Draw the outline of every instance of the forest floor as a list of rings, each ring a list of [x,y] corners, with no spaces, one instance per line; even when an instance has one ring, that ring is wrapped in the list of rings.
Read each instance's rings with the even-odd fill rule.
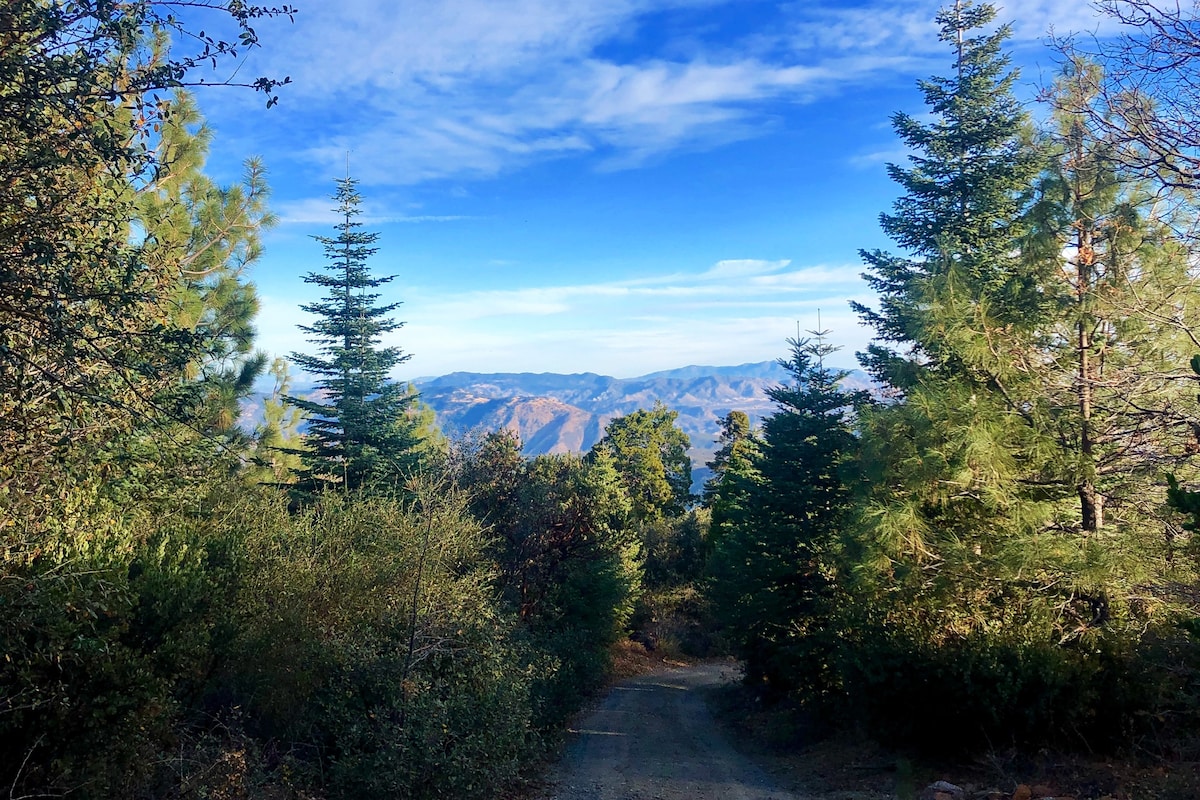
[[[1200,797],[1200,772],[1195,764],[1158,765],[1042,753],[1035,757],[998,753],[975,761],[938,764],[909,758],[860,736],[811,736],[792,711],[763,709],[738,682],[738,664],[727,660],[691,663],[653,657],[635,646],[616,653],[617,681],[602,700],[573,724],[562,756],[533,795],[538,800],[839,800],[916,800],[937,796],[932,785],[943,780],[961,789],[955,800],[1192,800]]]

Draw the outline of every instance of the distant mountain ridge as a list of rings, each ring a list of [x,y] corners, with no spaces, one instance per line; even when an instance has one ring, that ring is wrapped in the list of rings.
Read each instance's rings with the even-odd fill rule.
[[[414,382],[424,403],[432,408],[443,431],[452,437],[473,430],[513,429],[520,435],[526,454],[587,451],[602,436],[605,425],[613,418],[660,402],[679,413],[678,425],[692,438],[692,460],[698,468],[711,458],[719,431],[719,420],[731,410],[744,410],[756,425],[776,410],[765,391],[789,380],[789,374],[776,360],[731,366],[690,366],[624,379],[590,373],[476,373],[458,372]],[[871,384],[867,374],[854,369],[844,381],[850,389],[869,388]]]
[[[693,466],[699,471],[714,455],[720,419],[732,410],[745,411],[755,426],[777,410],[766,394],[767,389],[789,381],[790,374],[775,360],[730,366],[688,366],[625,379],[591,373],[484,373],[460,372],[412,381],[423,403],[433,409],[440,427],[450,438],[476,431],[513,430],[520,436],[526,455],[587,451],[598,441],[610,419],[660,402],[679,413],[678,424],[691,438]],[[843,383],[850,389],[872,389],[870,378],[860,370],[851,370]],[[257,394],[244,410],[243,421],[250,428],[260,417],[263,394]],[[307,394],[307,385],[297,381],[296,394]]]

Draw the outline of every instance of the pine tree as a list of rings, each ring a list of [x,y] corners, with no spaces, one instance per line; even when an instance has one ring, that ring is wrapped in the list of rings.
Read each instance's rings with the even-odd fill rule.
[[[1123,163],[1117,139],[1105,127],[1088,124],[1093,114],[1103,114],[1095,87],[1102,82],[1099,66],[1078,59],[1067,63],[1055,87],[1053,128],[1047,135],[1048,162],[1030,217],[1030,235],[1022,248],[1025,259],[1042,264],[1043,294],[1054,302],[1031,364],[1038,364],[1040,392],[1030,394],[1029,417],[1053,455],[1028,482],[1060,497],[1055,523],[1073,538],[1071,558],[1059,566],[1080,595],[1091,599],[1077,611],[1072,624],[1094,626],[1117,614],[1136,585],[1163,579],[1171,544],[1158,533],[1176,526],[1164,505],[1163,472],[1178,469],[1190,477],[1195,472],[1186,465],[1197,447],[1185,359],[1200,321],[1200,309],[1193,299],[1198,288],[1187,247],[1173,235],[1171,220],[1159,216],[1160,202]]]
[[[265,205],[269,193],[262,164],[254,158],[246,162],[243,183],[221,188],[202,172],[212,136],[188,92],[178,91],[170,102],[170,111],[156,144],[158,166],[153,179],[140,189],[136,198],[137,222],[144,236],[144,254],[148,261],[177,264],[180,277],[171,298],[175,324],[195,335],[202,349],[186,371],[193,406],[188,413],[191,423],[210,435],[239,438],[236,423],[241,403],[266,368],[266,354],[253,352],[254,318],[260,309],[254,286],[245,274],[261,255],[261,232],[275,221]]]
[[[256,468],[252,470],[249,477],[256,482],[276,484],[287,484],[293,480],[295,474],[302,466],[297,447],[300,438],[299,427],[302,420],[299,410],[287,403],[284,399],[291,390],[291,378],[286,359],[276,358],[269,369],[276,382],[272,394],[264,400],[263,420],[254,433],[254,461]]]
[[[996,17],[993,6],[960,0],[937,15],[941,40],[954,48],[954,74],[919,82],[933,120],[927,123],[903,112],[893,116],[893,124],[902,141],[914,151],[909,168],[889,164],[888,173],[906,192],[895,204],[893,213],[880,215],[882,228],[908,255],[898,256],[880,251],[861,252],[869,268],[866,279],[879,296],[879,310],[852,303],[863,320],[876,329],[877,340],[859,360],[877,378],[902,391],[915,384],[923,368],[959,369],[963,355],[946,346],[946,321],[929,319],[930,294],[955,297],[958,314],[975,328],[1017,323],[1028,316],[1034,298],[1031,285],[1014,268],[1013,240],[1020,234],[1020,212],[1038,167],[1038,158],[1027,146],[1028,117],[1011,92],[1016,76],[1001,48],[1011,29],[1005,24],[992,33],[970,34],[988,25]]]
[[[418,440],[411,411],[415,398],[405,385],[390,380],[389,372],[410,357],[395,346],[381,347],[381,337],[402,327],[388,316],[400,303],[379,304],[380,295],[372,290],[389,283],[394,277],[372,277],[366,262],[377,250],[378,233],[361,231],[360,202],[354,179],[341,179],[334,197],[341,220],[335,237],[313,237],[323,245],[327,261],[324,273],[310,272],[303,280],[324,288],[328,294],[319,302],[302,305],[302,309],[319,317],[312,326],[299,326],[319,348],[319,355],[292,353],[292,360],[304,371],[317,377],[321,401],[288,396],[286,400],[308,416],[307,445],[299,483],[310,489],[337,486],[349,491],[381,482],[394,482],[413,469]]]

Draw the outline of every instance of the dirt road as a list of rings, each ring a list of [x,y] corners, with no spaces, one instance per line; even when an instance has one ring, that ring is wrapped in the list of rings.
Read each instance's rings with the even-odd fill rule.
[[[598,708],[578,724],[563,760],[553,777],[555,784],[550,796],[556,800],[798,800],[801,796],[775,788],[767,775],[731,747],[707,709],[701,690],[732,678],[730,665],[703,664],[667,670],[629,680],[616,686]]]

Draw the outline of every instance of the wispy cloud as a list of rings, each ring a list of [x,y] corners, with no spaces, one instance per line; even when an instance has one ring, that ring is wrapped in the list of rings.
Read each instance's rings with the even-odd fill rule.
[[[816,326],[818,310],[823,325],[836,331],[834,340],[852,350],[862,348],[869,337],[846,307],[846,296],[869,301],[869,293],[860,278],[861,265],[820,265],[793,267],[788,261],[733,258],[694,272],[648,276],[631,281],[532,286],[449,294],[420,285],[397,288],[405,303],[397,314],[407,324],[388,341],[416,354],[403,370],[405,376],[462,369],[473,370],[509,369],[527,361],[529,348],[536,348],[539,368],[556,371],[575,371],[586,353],[587,367],[627,375],[689,363],[736,363],[773,358],[781,354],[787,337]],[[297,344],[296,324],[308,322],[297,306],[312,297],[263,296],[259,338],[266,349],[281,353],[305,347]]]
[[[890,147],[857,154],[848,158],[849,165],[857,169],[870,169],[885,164],[905,164],[912,151],[903,147]]]
[[[834,266],[814,266],[784,271],[789,261],[725,260],[706,271],[693,275],[676,274],[641,278],[629,281],[515,288],[459,293],[450,297],[422,296],[418,304],[421,315],[462,320],[474,320],[516,316],[528,323],[528,317],[567,314],[610,314],[617,305],[623,318],[646,308],[675,311],[683,304],[701,301],[711,308],[716,297],[731,308],[745,302],[768,299],[775,303],[788,296],[800,299],[813,292],[825,297],[835,292],[861,287],[862,265]]]
[[[356,172],[367,183],[409,185],[434,179],[490,177],[538,160],[593,153],[600,169],[625,169],[674,151],[701,149],[757,136],[770,129],[781,105],[800,104],[885,76],[926,74],[931,54],[945,55],[932,20],[938,2],[879,0],[849,8],[833,1],[781,3],[761,30],[691,36],[686,47],[663,45],[631,51],[606,46],[643,28],[652,16],[667,13],[703,15],[715,7],[736,6],[732,0],[448,0],[348,0],[305,8],[292,29],[277,30],[265,40],[264,71],[291,75],[277,134],[307,140],[295,153],[331,173],[352,153]],[[1095,14],[1081,0],[1011,0],[1001,14],[1019,20],[1018,36],[1040,40],[1053,22],[1062,30],[1095,27]]]
[[[286,225],[320,225],[328,227],[341,222],[343,218],[334,207],[334,201],[328,198],[307,198],[279,203],[275,208],[279,224]],[[362,206],[363,213],[357,218],[360,223],[376,225],[392,223],[445,223],[473,219],[473,217],[461,215],[410,215],[391,213],[368,202]]]
[[[790,260],[769,261],[756,259],[730,259],[720,261],[699,276],[702,279],[715,279],[738,278],[747,276],[774,273],[786,268],[791,264]]]

